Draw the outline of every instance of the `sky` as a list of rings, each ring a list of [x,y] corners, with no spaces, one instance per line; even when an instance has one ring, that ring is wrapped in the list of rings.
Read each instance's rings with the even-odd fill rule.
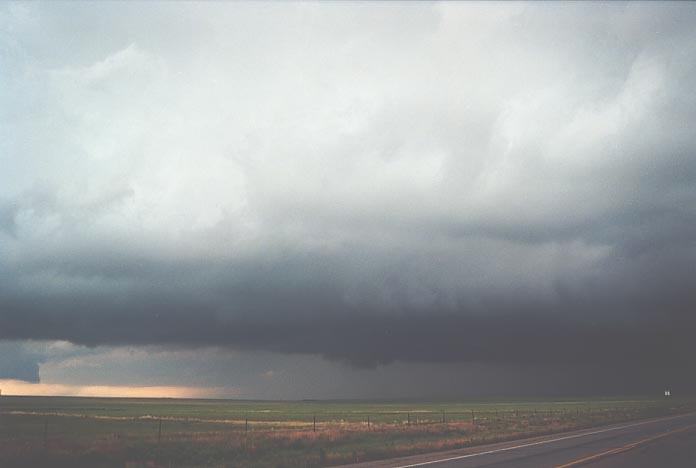
[[[123,395],[287,399],[312,398],[456,398],[490,396],[590,395],[696,393],[693,359],[696,352],[696,132],[696,3],[613,3],[185,2],[0,3],[0,388],[6,394]]]

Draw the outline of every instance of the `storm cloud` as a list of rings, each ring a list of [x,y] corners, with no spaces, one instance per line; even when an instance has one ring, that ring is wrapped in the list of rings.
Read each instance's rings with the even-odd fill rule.
[[[0,15],[0,339],[62,341],[90,347],[157,346],[175,350],[214,348],[325,358],[347,366],[347,373],[401,363],[438,366],[474,363],[585,369],[603,375],[628,367],[637,375],[684,375],[696,350],[694,265],[696,261],[696,90],[696,5],[686,3],[540,4],[417,3],[325,4],[149,4],[3,4]],[[5,378],[25,375],[2,364]],[[696,392],[696,379],[683,384]]]

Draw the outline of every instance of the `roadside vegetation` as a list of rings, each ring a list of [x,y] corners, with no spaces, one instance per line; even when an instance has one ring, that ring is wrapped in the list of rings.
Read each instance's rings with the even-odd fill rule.
[[[696,401],[672,399],[651,400],[642,398],[537,401],[521,400],[506,401],[498,400],[455,402],[263,402],[255,401],[17,397],[2,396],[0,400],[0,466],[125,466],[129,467],[210,466],[253,467],[319,467],[477,445],[642,418],[674,414],[696,410]]]

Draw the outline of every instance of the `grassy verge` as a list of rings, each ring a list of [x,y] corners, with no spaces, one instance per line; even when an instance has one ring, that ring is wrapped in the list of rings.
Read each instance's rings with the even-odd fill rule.
[[[252,402],[224,401],[27,398],[1,397],[0,402],[0,466],[162,466],[315,467],[386,458],[476,445],[636,419],[686,412],[696,409],[696,402],[689,400],[608,399],[541,401],[403,402]]]

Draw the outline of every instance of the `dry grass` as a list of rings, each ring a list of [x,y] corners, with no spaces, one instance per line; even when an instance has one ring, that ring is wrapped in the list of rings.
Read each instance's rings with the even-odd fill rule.
[[[245,419],[235,418],[218,419],[187,417],[154,417],[147,415],[138,417],[62,414],[58,411],[46,412],[3,413],[0,422],[4,435],[0,439],[0,466],[7,466],[207,466],[264,467],[314,467],[452,449],[561,431],[686,410],[694,406],[647,406],[615,409],[536,411],[479,412],[474,423],[462,414],[445,423],[430,421],[408,424],[404,420],[389,422],[384,418],[378,423],[337,418],[318,422],[315,433],[313,422],[304,420],[252,421],[246,426]],[[162,422],[162,435],[158,436],[160,418]]]

